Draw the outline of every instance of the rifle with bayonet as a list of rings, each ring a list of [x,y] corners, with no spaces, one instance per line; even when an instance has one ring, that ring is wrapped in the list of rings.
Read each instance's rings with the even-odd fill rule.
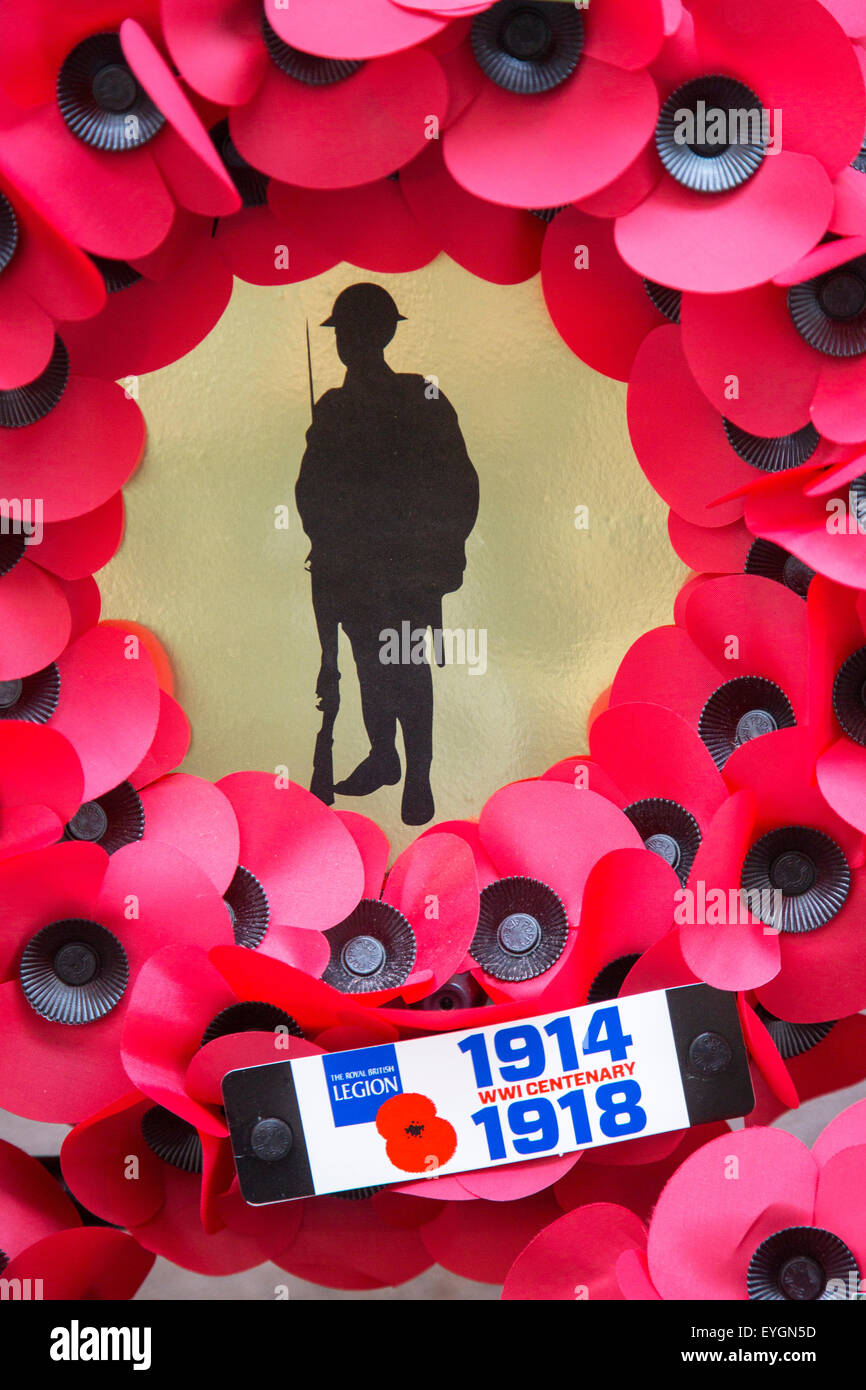
[[[332,596],[318,580],[315,569],[311,568],[312,599],[321,651],[321,661],[316,687],[317,709],[322,715],[322,723],[316,739],[310,791],[329,806],[334,802],[333,750],[334,727],[340,704],[338,657],[339,618],[334,608]],[[306,338],[311,417],[315,410],[309,329],[307,323]]]

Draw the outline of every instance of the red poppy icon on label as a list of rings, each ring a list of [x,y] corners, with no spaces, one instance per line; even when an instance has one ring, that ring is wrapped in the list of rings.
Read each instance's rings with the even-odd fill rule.
[[[386,1141],[386,1154],[393,1165],[404,1171],[416,1173],[434,1172],[450,1160],[457,1148],[457,1136],[453,1125],[437,1115],[436,1106],[428,1097],[418,1093],[405,1093],[391,1098],[383,1103],[376,1114],[376,1128]]]

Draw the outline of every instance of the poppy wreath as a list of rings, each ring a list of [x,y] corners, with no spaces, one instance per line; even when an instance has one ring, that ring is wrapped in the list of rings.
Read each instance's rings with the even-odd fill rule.
[[[796,1106],[866,1079],[866,11],[844,0],[479,0],[126,0],[9,0],[0,17],[0,1106],[25,1118],[69,1125],[58,1164],[0,1144],[0,1272],[45,1281],[44,1297],[133,1297],[158,1254],[202,1275],[228,1275],[268,1261],[319,1285],[361,1291],[400,1284],[436,1263],[461,1276],[504,1285],[506,1298],[856,1298],[866,1275],[866,1227],[855,1198],[866,1150],[863,1104],[838,1114],[811,1151],[771,1124]],[[670,542],[694,573],[677,596],[672,623],[643,635],[625,655],[576,752],[491,796],[473,820],[432,824],[395,860],[379,826],[266,772],[238,771],[213,784],[179,770],[191,736],[160,641],[134,622],[101,619],[97,573],[123,537],[123,488],[145,451],[145,420],[117,380],[172,363],[205,338],[228,305],[234,279],[283,286],[346,262],[374,274],[417,270],[443,252],[483,280],[506,285],[537,276],[555,330],[583,362],[628,385],[628,425],[638,463],[670,509]],[[426,1096],[407,1095],[383,1105],[378,1129],[408,1177],[401,1186],[309,1199],[263,1213],[240,1199],[220,1094],[224,1072],[282,1055],[299,1057],[482,1024],[697,981],[736,993],[757,1102],[740,1133],[720,1123],[556,1157],[420,1181],[419,1137],[447,1163],[455,1131]],[[774,892],[780,918],[724,922],[716,907],[744,889]],[[728,1163],[741,1163],[745,1182],[724,1182]],[[502,932],[517,913],[531,932]]]

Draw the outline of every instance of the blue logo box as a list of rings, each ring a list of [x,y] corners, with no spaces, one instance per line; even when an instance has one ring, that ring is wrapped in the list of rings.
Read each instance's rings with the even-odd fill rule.
[[[379,1108],[390,1097],[402,1093],[403,1088],[394,1044],[386,1044],[362,1049],[323,1055],[322,1059],[335,1128],[373,1122]]]

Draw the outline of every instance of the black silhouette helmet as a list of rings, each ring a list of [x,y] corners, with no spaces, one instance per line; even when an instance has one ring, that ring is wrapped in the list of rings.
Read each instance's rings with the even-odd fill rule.
[[[344,326],[364,331],[371,339],[376,339],[384,346],[392,339],[398,321],[404,321],[405,317],[398,310],[391,296],[383,287],[371,282],[350,285],[337,296],[330,316],[320,326],[337,328]]]

